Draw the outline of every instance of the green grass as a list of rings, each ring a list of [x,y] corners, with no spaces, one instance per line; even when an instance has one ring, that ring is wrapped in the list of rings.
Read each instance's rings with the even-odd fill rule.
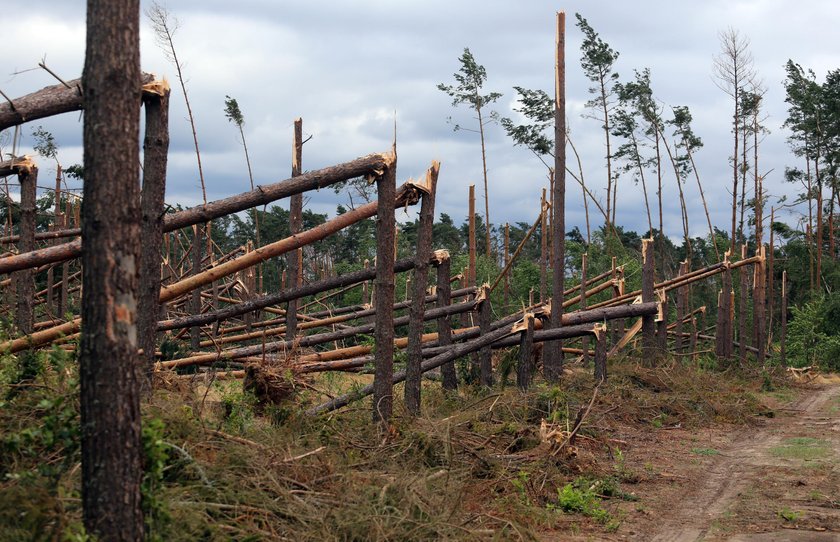
[[[709,456],[719,455],[721,453],[717,450],[712,448],[691,448],[691,452],[698,455]]]
[[[770,451],[773,456],[785,459],[792,459],[806,461],[810,461],[829,456],[831,449],[829,445],[826,441],[807,437],[795,437],[786,439],[778,446],[773,447]]]

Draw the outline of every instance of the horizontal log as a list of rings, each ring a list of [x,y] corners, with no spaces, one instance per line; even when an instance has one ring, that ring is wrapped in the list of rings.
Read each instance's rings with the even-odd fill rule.
[[[293,349],[310,347],[351,337],[361,334],[368,334],[374,332],[375,326],[371,323],[343,330],[297,338],[291,341],[282,340],[262,345],[257,345],[192,356],[184,358],[162,362],[155,365],[159,369],[170,369],[178,367],[211,363],[218,361],[235,359],[246,356],[250,356],[281,351],[289,351]],[[431,320],[444,316],[462,313],[473,309],[473,303],[467,302],[446,307],[432,309],[424,314],[424,320]],[[409,315],[394,319],[394,326],[406,325],[409,321]]]
[[[476,351],[511,334],[511,328],[507,326],[495,330],[474,340],[452,346],[448,351],[423,362],[421,366],[421,374],[455,360],[463,356]],[[372,394],[373,390],[373,383],[357,390],[335,398],[328,402],[318,405],[307,410],[307,415],[316,415],[335,410]],[[393,375],[392,384],[397,384],[404,381],[406,377],[406,371],[399,371]]]
[[[254,190],[167,215],[164,221],[164,233],[201,223],[260,205],[264,205],[289,196],[324,187],[353,178],[378,172],[393,161],[393,153],[377,153],[358,158],[352,161],[314,171],[276,183],[260,186]],[[0,274],[75,258],[81,255],[81,239],[71,242],[14,256],[0,260]]]
[[[81,87],[81,79],[75,79],[63,84],[52,85],[24,96],[0,104],[0,131],[27,122],[64,113],[81,110],[83,106],[83,99]],[[144,72],[141,76],[141,85],[145,85],[154,81],[154,76]]]

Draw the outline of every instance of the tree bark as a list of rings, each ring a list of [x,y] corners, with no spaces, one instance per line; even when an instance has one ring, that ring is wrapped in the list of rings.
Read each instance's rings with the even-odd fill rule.
[[[786,351],[787,318],[787,272],[786,270],[782,272],[781,295],[780,333],[780,364],[783,368],[787,366]]]
[[[580,311],[586,311],[586,292],[587,270],[587,261],[588,257],[587,253],[583,253],[581,261],[581,273],[580,290],[579,299],[580,297],[579,307]],[[589,356],[588,352],[589,344],[588,338],[585,337],[581,339],[583,353],[582,356],[582,360],[583,366],[588,366],[589,362]]]
[[[83,282],[82,317],[86,323],[81,340],[80,367],[81,403],[82,494],[83,516],[87,532],[101,540],[116,541],[141,541],[145,537],[140,488],[142,469],[141,423],[137,377],[138,354],[136,315],[140,242],[139,111],[141,101],[139,39],[139,1],[88,0],[86,57],[83,74],[84,104],[84,191],[85,211],[82,227],[84,250],[82,254]]]
[[[594,374],[594,378],[596,382],[607,381],[607,337],[606,326],[603,324],[596,324],[594,331],[596,340],[595,351]]]
[[[382,176],[377,177],[377,192],[378,196],[376,232],[377,245],[376,252],[375,307],[377,311],[375,319],[375,370],[373,388],[373,421],[380,424],[384,429],[389,424],[392,412],[393,398],[393,364],[394,344],[393,306],[395,298],[395,282],[393,266],[395,261],[395,210],[396,154]]]
[[[302,118],[297,118],[294,122],[294,128],[292,160],[292,178],[299,177],[302,173]],[[302,194],[296,194],[290,197],[289,224],[291,235],[297,234],[302,230],[303,224],[302,215],[303,203]],[[287,253],[287,279],[292,288],[297,288],[301,286],[302,280],[299,269],[301,263],[298,250]],[[287,324],[286,337],[289,341],[294,338],[297,332],[297,299],[291,299],[287,305],[286,320]]]
[[[160,95],[144,97],[146,123],[145,127],[143,181],[141,199],[141,233],[142,237],[139,272],[140,282],[138,305],[138,344],[143,351],[139,383],[144,390],[151,390],[151,372],[153,368],[155,344],[156,327],[161,311],[158,299],[161,281],[161,253],[163,241],[163,225],[167,160],[169,144],[169,130],[168,125],[170,92],[167,87]]]
[[[525,329],[521,332],[520,343],[519,360],[517,368],[517,385],[521,391],[527,391],[531,382],[532,372],[533,347],[534,327],[534,316],[527,312],[524,317],[524,321]]]
[[[352,178],[374,174],[383,169],[394,157],[389,153],[378,153],[359,158],[353,161],[306,173],[299,177],[264,186],[259,186],[254,190],[167,215],[164,221],[164,232],[170,232],[262,205],[296,194],[318,189]],[[0,259],[0,274],[31,267],[67,260],[81,255],[81,240],[31,252],[26,254]]]
[[[739,353],[739,362],[745,367],[747,360],[746,350],[747,344],[747,322],[749,291],[749,281],[746,267],[739,268],[739,283],[738,331]],[[741,259],[744,260],[747,256],[747,248],[745,244],[741,248]]]
[[[565,65],[565,12],[561,11],[557,13],[556,41],[554,127],[555,153],[555,178],[552,205],[554,212],[552,219],[552,307],[549,324],[551,328],[559,328],[561,324],[565,271],[565,183],[566,161],[565,144],[566,140]],[[559,382],[563,369],[562,343],[552,341],[545,347],[543,367],[545,377],[548,382]]]
[[[642,239],[642,288],[641,293],[643,302],[651,302],[655,301],[654,283],[654,252],[653,239]],[[643,348],[645,359],[649,361],[655,357],[656,345],[654,315],[649,315],[642,318],[642,326]]]
[[[451,302],[451,291],[450,274],[451,260],[448,256],[440,260],[437,269],[437,282],[436,284],[437,308],[441,308],[449,306]],[[452,330],[451,317],[447,315],[437,319],[438,344],[443,347],[449,347],[452,343]],[[452,391],[457,390],[457,376],[454,361],[441,365],[442,381],[443,389]]]
[[[479,354],[480,380],[481,385],[488,388],[493,386],[494,381],[493,377],[492,358],[492,352],[490,346],[486,345],[480,349]],[[490,290],[485,285],[482,289],[480,295],[484,295],[479,307],[479,327],[481,336],[489,333],[492,319],[491,303],[490,298]]]
[[[18,173],[21,193],[20,216],[20,231],[19,252],[24,253],[35,250],[36,200],[38,169],[34,164],[19,168]],[[14,280],[17,286],[16,324],[20,332],[24,335],[32,334],[34,319],[33,311],[34,293],[34,270],[26,269],[15,273]]]
[[[435,161],[426,173],[426,187],[428,191],[423,196],[420,212],[412,289],[408,338],[406,377],[404,392],[405,404],[409,412],[415,415],[419,415],[421,407],[421,381],[420,366],[422,362],[422,345],[421,338],[424,326],[423,315],[425,311],[426,289],[428,282],[428,267],[432,249],[432,241],[436,187],[440,164]]]

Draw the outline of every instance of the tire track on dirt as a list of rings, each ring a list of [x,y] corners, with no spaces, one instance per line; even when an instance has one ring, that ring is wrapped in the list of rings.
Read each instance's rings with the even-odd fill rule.
[[[797,401],[790,410],[797,414],[775,418],[763,426],[747,430],[741,437],[724,449],[710,467],[704,480],[686,492],[673,508],[671,516],[663,518],[657,533],[652,540],[656,542],[697,542],[705,539],[716,520],[724,514],[738,495],[761,476],[762,469],[774,463],[770,453],[771,448],[779,443],[782,435],[793,432],[798,428],[825,423],[825,417],[815,416],[827,403],[840,394],[840,386],[826,386],[809,393]],[[741,537],[732,540],[755,540]],[[839,423],[835,414],[834,422]]]

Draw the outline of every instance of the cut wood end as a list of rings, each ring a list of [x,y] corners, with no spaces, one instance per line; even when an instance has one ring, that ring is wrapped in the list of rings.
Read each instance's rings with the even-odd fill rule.
[[[593,332],[596,336],[600,338],[602,334],[606,333],[607,327],[606,323],[596,323],[593,327]]]
[[[511,334],[516,333],[526,331],[528,327],[528,322],[534,318],[534,314],[530,312],[526,312],[521,320],[515,322],[511,328]]]
[[[158,79],[153,75],[154,79],[150,82],[142,85],[142,92],[162,97],[170,93],[170,85],[166,78]]]
[[[448,250],[444,249],[439,249],[434,251],[433,250],[431,261],[436,264],[440,264],[450,259],[450,255]]]
[[[12,169],[16,170],[19,175],[21,173],[28,174],[37,166],[33,158],[29,155],[23,155],[25,156],[14,158],[12,160]]]

